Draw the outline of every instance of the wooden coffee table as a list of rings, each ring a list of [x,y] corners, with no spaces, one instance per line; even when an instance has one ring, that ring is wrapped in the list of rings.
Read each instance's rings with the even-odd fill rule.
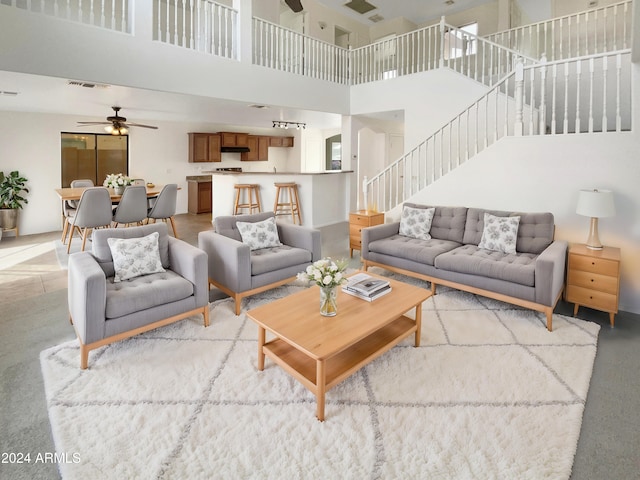
[[[432,295],[428,290],[397,281],[391,280],[392,292],[371,303],[338,291],[338,314],[334,317],[322,317],[319,312],[319,287],[313,286],[303,291],[250,310],[246,313],[258,326],[258,370],[264,370],[265,354],[317,396],[317,419],[324,421],[325,399],[326,392],[413,333],[416,347],[420,345],[421,321],[421,304]],[[415,308],[415,320],[403,314]],[[266,343],[266,331],[270,332],[276,337]]]

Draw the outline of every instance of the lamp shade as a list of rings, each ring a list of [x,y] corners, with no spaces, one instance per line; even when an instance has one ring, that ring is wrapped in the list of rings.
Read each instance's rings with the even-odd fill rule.
[[[580,190],[577,204],[576,213],[588,217],[597,218],[610,217],[615,215],[615,209],[613,196],[613,192],[609,190],[595,190]]]

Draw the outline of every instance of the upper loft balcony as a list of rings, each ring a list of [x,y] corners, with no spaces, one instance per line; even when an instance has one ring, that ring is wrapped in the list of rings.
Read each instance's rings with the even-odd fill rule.
[[[482,37],[446,23],[444,17],[439,23],[357,48],[342,48],[254,16],[252,0],[233,0],[235,8],[208,0],[0,0],[0,70],[33,74],[233,100],[265,103],[348,114],[349,86],[385,80],[438,68],[447,67],[488,86],[493,85],[511,71],[516,63],[533,64],[544,58],[551,61],[625,49],[631,46],[631,0]]]

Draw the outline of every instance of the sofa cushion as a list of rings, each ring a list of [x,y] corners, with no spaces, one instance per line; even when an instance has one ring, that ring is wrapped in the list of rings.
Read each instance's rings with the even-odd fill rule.
[[[275,217],[270,217],[262,221],[256,222],[245,222],[237,221],[236,225],[243,242],[249,246],[251,250],[255,250],[280,246],[282,244],[279,239],[277,226],[276,225]]]
[[[535,287],[535,263],[538,255],[529,253],[519,253],[509,254],[482,249],[474,245],[464,245],[451,251],[438,256],[435,261],[436,268],[458,273],[469,274],[507,281],[531,287]]]
[[[127,282],[114,282],[113,277],[107,278],[107,290],[105,315],[107,319],[114,318],[181,300],[194,294],[193,284],[173,271],[168,271],[161,273],[157,273],[135,278]]]
[[[467,207],[457,207],[435,206],[434,217],[431,224],[430,234],[432,238],[436,239],[447,240],[459,243],[463,243],[463,238],[466,221],[467,211]],[[422,205],[406,202],[405,205],[415,208],[433,208],[433,206]]]
[[[516,243],[518,228],[520,220],[519,216],[500,217],[485,213],[484,216],[484,225],[482,237],[478,247],[483,249],[507,253],[516,253]]]
[[[369,251],[372,252],[405,259],[432,266],[437,256],[461,246],[456,242],[432,238],[428,240],[415,239],[397,234],[393,236],[378,240],[369,243]]]
[[[512,212],[474,208],[469,208],[467,213],[466,222],[462,243],[476,245],[480,243],[484,226],[484,213],[488,213],[495,216],[520,216],[520,220],[516,245],[516,252],[539,254],[543,251],[553,242],[554,228],[554,218],[552,213],[534,213]]]
[[[251,275],[254,276],[278,270],[293,266],[312,262],[312,253],[307,250],[286,245],[277,247],[267,248],[251,251]]]
[[[399,234],[408,237],[426,240],[432,239],[430,234],[429,234],[435,210],[435,208],[414,208],[404,204],[399,227]]]

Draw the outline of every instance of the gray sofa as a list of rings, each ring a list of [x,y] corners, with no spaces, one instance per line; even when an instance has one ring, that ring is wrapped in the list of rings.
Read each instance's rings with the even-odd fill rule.
[[[206,253],[183,241],[169,236],[166,224],[158,223],[139,227],[99,229],[92,233],[92,252],[81,252],[70,255],[68,273],[68,303],[71,322],[74,326],[80,343],[82,369],[87,369],[88,351],[191,316],[202,314],[205,328],[209,325],[209,296],[206,265]],[[119,282],[114,281],[114,263],[108,243],[109,238],[131,239],[143,237],[158,231],[158,247],[160,259],[165,272],[145,275]]]
[[[203,231],[198,234],[198,246],[208,254],[208,269],[209,283],[215,286],[234,299],[236,316],[240,314],[242,298],[279,286],[294,280],[297,274],[305,270],[307,266],[321,258],[321,238],[319,230],[281,222],[277,222],[278,236],[282,246],[252,250],[243,242],[236,222],[260,222],[274,216],[273,211],[252,214],[216,217],[214,221],[214,231]]]
[[[437,285],[444,285],[535,310],[546,314],[547,330],[552,331],[552,312],[563,291],[567,242],[554,239],[554,219],[552,213],[523,213],[488,210],[476,208],[435,206],[435,211],[430,230],[431,240],[425,240],[399,235],[400,221],[362,229],[362,254],[365,270],[372,266],[376,266],[429,281],[434,295]],[[510,254],[478,248],[483,233],[485,212],[500,217],[520,215],[520,222],[517,234],[516,253]],[[416,208],[428,208],[427,206],[408,203],[404,205]]]

